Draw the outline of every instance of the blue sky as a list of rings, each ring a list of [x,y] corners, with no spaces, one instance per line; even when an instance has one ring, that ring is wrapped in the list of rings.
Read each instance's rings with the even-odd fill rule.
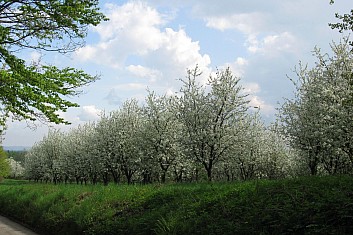
[[[199,82],[205,82],[207,76],[218,68],[230,67],[234,73],[241,78],[241,83],[247,93],[251,106],[260,106],[261,113],[265,120],[270,121],[275,119],[276,108],[284,97],[292,97],[293,86],[286,76],[295,77],[293,70],[299,61],[310,64],[315,60],[311,52],[316,45],[325,52],[329,52],[329,43],[339,40],[342,35],[330,29],[328,22],[336,22],[335,12],[348,13],[353,6],[352,0],[338,0],[331,6],[328,0],[216,0],[172,0],[120,1],[106,0],[100,2],[102,10],[111,20],[89,30],[86,46],[69,55],[41,54],[35,51],[21,52],[20,56],[28,61],[41,59],[43,63],[53,64],[61,67],[70,66],[82,69],[91,74],[101,74],[101,79],[88,87],[83,88],[83,94],[72,99],[82,107],[70,109],[61,115],[71,122],[72,126],[54,125],[49,128],[60,128],[65,131],[85,122],[98,120],[101,113],[117,109],[126,99],[135,98],[143,102],[148,88],[162,94],[172,94],[178,91],[181,85],[178,79],[185,77],[187,68],[193,68],[197,63],[204,73],[204,77]],[[29,124],[34,128],[29,128],[27,122],[9,121],[3,146],[30,146],[44,137],[49,127],[38,123]]]

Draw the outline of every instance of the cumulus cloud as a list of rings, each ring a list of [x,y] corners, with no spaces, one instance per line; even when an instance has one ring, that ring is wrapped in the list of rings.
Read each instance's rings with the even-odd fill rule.
[[[102,112],[101,110],[97,108],[93,105],[89,105],[87,106],[82,106],[80,114],[78,116],[80,121],[94,121],[99,119]]]
[[[205,26],[222,31],[231,30],[240,32],[245,36],[246,40],[244,44],[245,48],[252,54],[258,53],[270,57],[274,57],[278,56],[282,53],[297,53],[303,50],[304,46],[301,38],[304,37],[303,31],[308,34],[306,26],[311,25],[307,23],[307,15],[312,15],[310,12],[315,5],[313,2],[296,1],[295,4],[288,1],[281,3],[272,0],[264,2],[256,1],[247,1],[241,0],[232,6],[228,1],[222,1],[219,6],[207,7],[207,3],[213,5],[209,1],[196,4],[195,8],[198,16],[205,21]],[[297,28],[296,24],[306,27]],[[303,6],[307,6],[307,8],[300,10]],[[288,19],[291,19],[289,24]],[[297,15],[304,15],[302,17]],[[294,11],[293,9],[299,10]],[[287,22],[288,24],[282,23]]]
[[[142,56],[158,50],[165,50],[173,52],[173,57],[169,58],[176,62],[183,62],[195,59],[193,52],[199,52],[198,42],[194,42],[188,37],[182,28],[178,31],[168,28],[164,30],[161,29],[165,22],[164,16],[156,10],[144,3],[138,1],[136,2],[130,2],[120,6],[113,4],[107,4],[106,6],[110,20],[99,25],[94,30],[100,35],[100,42],[95,45],[88,45],[78,50],[78,57],[87,60],[94,60],[98,63],[107,63],[112,66],[116,66],[117,63],[123,63],[129,55],[137,55]]]
[[[149,79],[150,82],[154,82],[161,78],[162,76],[161,72],[160,71],[156,69],[152,69],[144,66],[138,65],[129,65],[128,67],[127,65],[127,70],[133,74],[134,75],[141,78],[145,78]]]
[[[202,55],[200,52],[200,46],[198,41],[193,41],[187,34],[182,27],[177,30],[164,27],[166,21],[171,20],[147,4],[139,1],[132,1],[123,5],[107,4],[105,7],[110,21],[102,23],[94,29],[98,33],[100,40],[96,45],[88,45],[78,50],[76,54],[78,59],[85,61],[90,61],[117,69],[125,68],[133,77],[147,78],[147,82],[152,83],[158,81],[159,85],[163,82],[165,87],[169,86],[176,80],[185,75],[186,68],[194,68],[197,63],[204,72],[210,64],[212,59],[206,54]],[[132,55],[139,59],[138,63],[127,61]]]
[[[77,51],[77,57],[86,60],[93,60],[98,63],[105,64],[114,67],[121,67],[127,57],[131,54],[142,55],[147,53],[152,50],[158,49],[162,40],[160,33],[159,27],[164,24],[163,16],[154,9],[150,7],[145,3],[138,1],[134,2],[129,2],[121,6],[113,4],[105,4],[106,14],[110,20],[102,23],[93,29],[99,34],[100,40],[99,44],[93,45],[88,45],[82,48]]]
[[[273,33],[268,25],[271,21],[266,13],[254,12],[246,13],[226,15],[206,16],[204,18],[207,27],[213,28],[217,29],[221,31],[228,30],[237,30],[243,33],[247,38],[245,45],[250,53],[260,53],[265,54],[269,56],[276,56],[283,52],[295,52],[298,45],[298,38],[296,38],[292,32],[286,31],[280,31],[277,33]]]
[[[160,40],[158,36],[158,26],[162,25],[166,22],[163,15],[162,15],[155,9],[151,7],[146,3],[139,1],[132,1],[120,6],[111,3],[104,6],[107,10],[107,14],[110,20],[97,26],[96,29],[99,34],[103,40],[108,41],[112,39],[115,39],[117,35],[127,35],[128,38],[133,39],[135,43],[143,44],[147,49],[152,49],[158,46],[158,43]],[[142,35],[144,40],[140,40]],[[138,48],[138,50],[143,50],[142,48]]]
[[[166,28],[164,33],[163,31],[164,38],[162,46],[145,57],[146,64],[149,66],[154,66],[158,67],[167,83],[173,83],[178,79],[184,77],[186,73],[186,69],[194,69],[197,63],[200,70],[207,74],[210,72],[209,66],[211,62],[210,58],[207,54],[203,55],[200,54],[200,46],[198,41],[193,41],[186,33],[184,29],[179,29],[179,31],[175,31],[170,28]]]

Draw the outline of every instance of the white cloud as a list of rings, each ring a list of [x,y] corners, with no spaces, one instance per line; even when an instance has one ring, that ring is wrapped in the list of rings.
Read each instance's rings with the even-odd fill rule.
[[[227,63],[219,68],[224,69],[228,67],[229,67],[234,75],[238,77],[242,77],[245,73],[245,71],[249,63],[250,62],[246,59],[242,57],[238,57],[235,61],[231,63]]]
[[[322,26],[327,28],[327,21],[323,19],[317,20],[326,13],[317,14],[314,11],[319,3],[319,0],[314,0],[310,3],[303,0],[292,2],[287,0],[280,2],[274,0],[266,1],[267,2],[239,0],[236,4],[232,4],[228,1],[222,1],[215,3],[208,1],[204,1],[194,4],[194,10],[198,17],[205,21],[206,26],[212,28],[222,31],[231,30],[241,32],[247,38],[244,44],[248,52],[261,54],[267,57],[277,57],[284,53],[294,53],[299,54],[306,49],[311,50],[316,44],[305,45],[303,38],[308,37],[306,36],[312,34],[311,39],[317,38],[322,32],[321,30],[317,31],[319,27],[317,22],[323,22]],[[308,24],[308,20],[313,21],[313,17],[315,25]]]
[[[239,57],[237,58],[235,63],[240,66],[244,66],[248,64],[248,62],[245,58]]]
[[[267,116],[273,115],[275,111],[275,109],[273,105],[267,103],[259,97],[255,95],[251,95],[249,96],[250,100],[249,105],[250,107],[259,108],[260,111]]]
[[[164,38],[162,46],[157,50],[144,57],[146,62],[148,66],[154,66],[160,70],[165,81],[167,86],[171,83],[175,83],[176,79],[183,78],[186,74],[186,69],[194,69],[197,63],[200,70],[204,72],[205,75],[210,73],[210,69],[207,67],[210,65],[211,61],[210,57],[207,54],[203,55],[200,54],[200,47],[199,42],[192,41],[192,40],[186,33],[184,29],[179,29],[179,31],[175,31],[170,28],[166,28],[164,33],[163,39]],[[207,78],[202,78],[206,83]]]
[[[108,10],[107,15],[110,20],[106,22],[99,25],[95,28],[101,37],[104,41],[108,41],[112,39],[115,39],[117,35],[127,34],[129,38],[142,43],[149,48],[156,47],[160,40],[157,35],[158,35],[158,31],[157,27],[162,25],[166,22],[162,15],[155,9],[149,6],[145,3],[140,1],[131,1],[121,6],[113,4],[106,4],[105,8]],[[141,36],[143,37],[144,40],[141,40]]]
[[[278,26],[278,24],[273,24],[271,16],[268,11],[258,12],[224,14],[226,15],[218,14],[209,16],[205,15],[203,17],[207,27],[215,28],[222,31],[227,30],[235,30],[239,31],[245,35],[247,39],[245,44],[244,44],[248,51],[252,53],[259,53],[264,54],[269,57],[274,57],[284,52],[296,53],[299,44],[300,46],[299,40],[294,34],[287,29],[285,30]]]
[[[82,61],[86,61],[94,58],[97,53],[99,45],[98,47],[94,47],[90,45],[88,45],[82,48],[80,48],[76,51],[77,57]]]
[[[102,112],[101,110],[97,108],[93,105],[88,105],[90,106],[82,106],[80,114],[78,116],[80,121],[94,121],[99,119]]]
[[[173,88],[168,88],[170,89],[167,89],[166,93],[165,93],[167,97],[171,97],[172,96],[177,95],[175,90],[171,89]]]
[[[66,121],[73,124],[79,122],[80,120],[77,113],[78,113],[78,109],[79,110],[83,107],[78,107],[80,108],[74,108],[70,109],[69,108],[67,112],[59,111],[58,110],[57,114]],[[48,126],[53,127],[66,126],[62,124],[58,124],[48,123]]]
[[[167,28],[165,32],[165,38],[164,45],[161,49],[171,56],[169,59],[178,65],[185,65],[192,66],[198,63],[202,67],[206,66],[210,63],[210,59],[208,55],[203,56],[199,54],[200,47],[198,42],[193,42],[191,38],[187,36],[186,32],[182,29],[175,31],[171,28]]]
[[[255,94],[260,92],[261,90],[260,85],[257,83],[254,82],[250,83],[245,83],[243,86],[245,95],[246,94]]]
[[[296,48],[299,43],[297,38],[292,34],[289,32],[283,32],[279,34],[269,35],[260,40],[254,37],[249,37],[246,44],[247,44],[248,51],[252,53],[260,53],[266,56],[273,57],[271,56],[276,56],[284,52],[296,53]]]
[[[77,57],[89,60],[93,60],[97,63],[106,65],[117,68],[122,66],[127,57],[132,54],[137,55],[143,55],[151,51],[158,49],[163,40],[159,27],[165,23],[163,16],[154,9],[150,7],[145,3],[138,1],[129,2],[121,6],[113,4],[106,4],[105,7],[107,12],[106,15],[110,20],[102,23],[93,29],[100,35],[100,42],[95,45],[89,45],[78,50],[77,53]]]
[[[223,16],[212,16],[204,18],[207,27],[214,28],[222,31],[230,29],[235,29],[247,35],[256,34],[265,27],[265,23],[267,20],[265,14],[257,12],[253,12],[251,13],[247,13],[235,14]]]
[[[155,69],[152,69],[144,66],[138,65],[129,65],[128,67],[127,65],[127,70],[133,74],[134,75],[141,78],[146,78],[150,80],[148,81],[154,82],[160,78],[161,78],[161,72]]]
[[[145,3],[138,1],[131,1],[121,6],[110,4],[106,5],[107,15],[110,19],[110,21],[102,23],[94,29],[100,36],[100,41],[94,45],[89,45],[77,51],[77,58],[81,59],[85,61],[89,60],[95,63],[119,69],[123,67],[135,76],[147,78],[149,83],[158,81],[159,86],[163,86],[168,87],[178,79],[185,76],[187,68],[194,68],[197,63],[205,73],[209,73],[208,67],[212,61],[207,54],[202,55],[200,52],[200,46],[198,41],[193,41],[182,28],[175,30],[171,28],[162,28],[166,22],[167,17]],[[135,62],[131,62],[127,60],[131,56],[137,57],[139,61]],[[162,82],[160,78],[164,78]]]

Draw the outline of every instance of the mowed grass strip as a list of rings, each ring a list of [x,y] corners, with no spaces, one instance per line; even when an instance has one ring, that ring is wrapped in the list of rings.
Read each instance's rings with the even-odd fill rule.
[[[16,219],[23,222],[42,234],[353,234],[353,176],[324,176],[270,181],[266,180],[253,181],[240,183],[204,183],[153,185],[111,185],[107,186],[97,185],[59,185],[32,183],[21,181],[7,180],[0,184],[0,213]]]

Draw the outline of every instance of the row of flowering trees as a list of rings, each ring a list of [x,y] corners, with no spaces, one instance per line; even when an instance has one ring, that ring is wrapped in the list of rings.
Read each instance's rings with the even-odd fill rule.
[[[85,124],[67,133],[52,131],[29,151],[26,157],[25,174],[29,179],[59,182],[95,183],[100,182],[107,184],[111,181],[132,183],[137,182],[150,183],[150,182],[214,180],[244,180],[258,178],[282,178],[295,172],[295,152],[286,145],[276,126],[266,127],[261,121],[258,114],[249,112],[246,98],[237,78],[227,69],[210,76],[206,86],[197,82],[201,74],[197,67],[193,70],[189,70],[179,93],[172,96],[160,96],[150,92],[143,107],[135,100],[127,100],[121,108],[108,114],[103,114],[98,122]]]
[[[244,180],[258,178],[279,178],[296,175],[339,174],[353,174],[353,54],[348,38],[344,38],[340,43],[331,45],[333,55],[323,54],[318,48],[313,51],[318,60],[311,69],[301,64],[297,71],[297,79],[292,80],[296,89],[294,97],[284,101],[278,112],[278,122],[266,127],[259,117],[259,112],[249,112],[249,106],[238,79],[227,69],[209,77],[207,85],[202,85],[197,82],[201,74],[197,67],[193,70],[189,70],[180,92],[172,96],[158,96],[154,92],[150,92],[143,107],[135,100],[129,100],[119,109],[101,117],[100,121],[81,126],[68,133],[52,131],[27,154],[25,172],[28,178],[55,182],[70,181],[95,183],[100,182],[148,182],[215,180]]]

